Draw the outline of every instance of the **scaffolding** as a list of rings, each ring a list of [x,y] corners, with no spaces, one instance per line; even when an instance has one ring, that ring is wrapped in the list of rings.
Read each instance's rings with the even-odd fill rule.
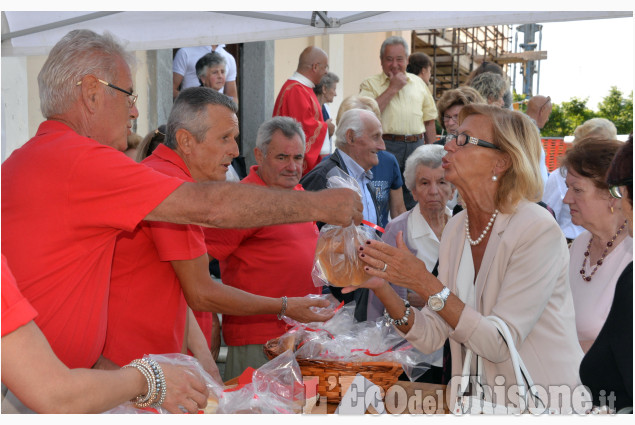
[[[494,62],[501,66],[506,75],[510,74],[509,64],[520,63],[525,64],[529,61],[546,59],[546,52],[536,51],[516,53],[512,51],[512,25],[498,25],[481,27],[435,29],[423,31],[412,31],[411,42],[413,52],[424,52],[432,59],[433,64],[432,75],[430,80],[433,95],[436,100],[447,90],[455,88],[465,83],[470,73],[484,61]]]

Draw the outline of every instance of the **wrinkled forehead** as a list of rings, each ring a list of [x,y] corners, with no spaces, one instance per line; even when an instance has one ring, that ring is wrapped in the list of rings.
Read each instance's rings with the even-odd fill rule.
[[[399,43],[394,43],[396,44],[392,44],[386,45],[383,55],[382,59],[386,57],[386,56],[397,57],[401,57],[405,58],[407,55],[406,51],[403,45]]]
[[[294,155],[298,153],[304,153],[304,148],[303,143],[301,138],[298,134],[294,134],[290,137],[286,136],[282,131],[278,129],[274,133],[269,144],[268,149],[269,152],[283,153],[290,154]]]
[[[208,67],[208,70],[211,71],[219,71],[219,70],[224,72],[226,68],[225,64],[221,63],[220,63]]]
[[[489,132],[493,132],[493,123],[489,116],[475,113],[469,114],[462,114],[463,108],[459,113],[459,127],[457,131],[460,133],[465,131],[471,134],[471,131],[478,130],[484,130]]]

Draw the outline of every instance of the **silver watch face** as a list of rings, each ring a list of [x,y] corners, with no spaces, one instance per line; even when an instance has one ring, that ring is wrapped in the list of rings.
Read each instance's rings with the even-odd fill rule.
[[[445,303],[443,299],[439,296],[438,295],[434,295],[429,298],[428,303],[429,307],[434,311],[438,311],[442,309],[443,308]]]

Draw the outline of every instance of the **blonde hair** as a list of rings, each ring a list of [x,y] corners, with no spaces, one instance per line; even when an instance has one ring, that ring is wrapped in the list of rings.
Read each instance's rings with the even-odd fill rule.
[[[494,140],[490,141],[499,147],[503,153],[509,156],[511,163],[505,173],[498,177],[498,188],[495,198],[495,203],[500,212],[509,213],[514,210],[519,201],[525,199],[532,202],[541,201],[543,189],[543,183],[539,168],[540,150],[540,139],[539,132],[536,126],[525,114],[494,106],[481,104],[466,105],[460,112],[459,117],[460,124],[470,115],[481,115],[489,118],[492,124]]]
[[[343,113],[351,109],[361,109],[368,110],[374,113],[381,122],[381,113],[378,105],[375,99],[365,96],[359,96],[353,95],[346,98],[341,104],[338,111],[335,123],[339,125]]]
[[[163,144],[165,140],[166,125],[161,125],[156,129],[149,132],[143,139],[137,148],[136,162],[140,162],[152,154],[152,153],[156,148],[159,144]]]
[[[136,149],[142,141],[142,137],[136,133],[131,133],[127,138],[127,149]]]

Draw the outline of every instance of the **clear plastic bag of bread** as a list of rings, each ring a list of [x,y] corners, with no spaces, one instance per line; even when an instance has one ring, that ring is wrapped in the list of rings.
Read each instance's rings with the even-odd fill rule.
[[[187,367],[190,371],[190,373],[195,374],[201,377],[205,383],[209,393],[207,406],[204,408],[203,413],[215,413],[218,406],[219,399],[224,389],[224,385],[216,381],[211,375],[206,372],[196,358],[185,354],[178,353],[158,354],[144,355],[143,359],[147,358],[152,359],[162,364],[170,364]],[[133,402],[127,402],[104,413],[113,414],[144,414],[149,413],[168,414],[169,412],[162,407],[155,408],[149,407],[141,409],[136,407]]]
[[[220,397],[217,413],[222,414],[246,414],[250,413],[277,414],[295,414],[302,413],[302,409],[305,403],[305,392],[301,370],[296,360],[293,352],[289,350],[254,371],[250,382],[236,388],[224,391]]]
[[[358,258],[358,247],[370,239],[379,239],[376,235],[374,230],[364,225],[356,226],[352,223],[345,227],[326,224],[321,228],[317,243],[312,274],[313,281],[316,286],[323,286],[328,285],[338,287],[359,286],[372,277],[364,271],[364,262]],[[346,188],[354,190],[361,196],[361,190],[356,180],[345,173],[337,167],[332,169],[327,176],[327,188]]]

